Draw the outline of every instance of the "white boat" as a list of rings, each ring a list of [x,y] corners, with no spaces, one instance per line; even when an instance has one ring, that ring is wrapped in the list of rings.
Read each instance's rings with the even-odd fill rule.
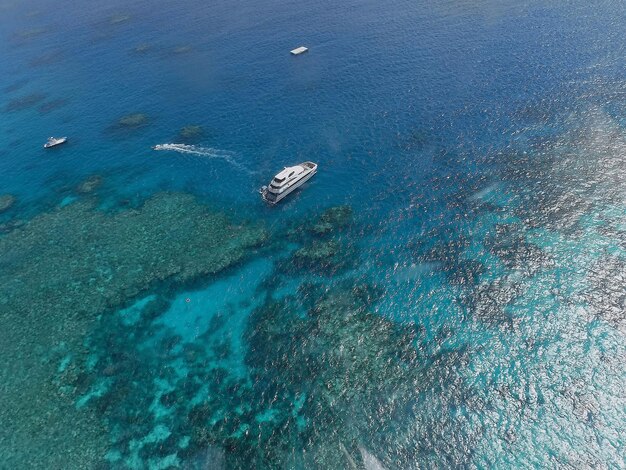
[[[67,137],[63,137],[57,138],[53,137],[49,137],[47,141],[44,145],[44,148],[50,148],[64,143],[67,141]]]
[[[299,55],[304,53],[308,51],[308,48],[303,46],[300,46],[290,51],[292,55]]]
[[[286,167],[274,177],[268,186],[263,186],[260,190],[261,195],[266,202],[273,204],[277,203],[314,176],[317,171],[318,165],[315,163],[307,161],[291,167]]]

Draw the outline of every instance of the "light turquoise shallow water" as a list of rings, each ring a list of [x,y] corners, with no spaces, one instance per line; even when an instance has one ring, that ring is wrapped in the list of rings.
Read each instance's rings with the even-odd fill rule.
[[[620,2],[406,2],[281,2],[261,0],[244,4],[183,2],[89,3],[4,2],[0,7],[0,192],[16,199],[0,216],[0,343],[3,396],[0,412],[0,461],[8,468],[624,468],[626,322],[626,156],[625,13]],[[277,208],[263,206],[256,190],[285,165],[305,160],[319,162],[320,173]],[[65,146],[46,152],[40,146],[51,134],[71,137]],[[301,44],[311,47],[308,54],[292,58],[287,51]],[[156,144],[177,144],[162,152],[150,149]],[[119,119],[140,113],[132,126]]]

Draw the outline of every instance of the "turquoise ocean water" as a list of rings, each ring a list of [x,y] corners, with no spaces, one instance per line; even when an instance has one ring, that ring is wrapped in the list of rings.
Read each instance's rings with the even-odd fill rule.
[[[0,306],[1,399],[0,468],[349,468],[623,468],[626,464],[626,68],[626,10],[621,2],[450,1],[246,2],[50,2],[5,0],[0,5]],[[305,187],[274,208],[263,204],[256,190],[284,166],[306,160],[317,161],[321,170]],[[41,146],[49,135],[68,135],[69,143],[46,152]],[[295,58],[288,51],[303,44],[311,51]]]

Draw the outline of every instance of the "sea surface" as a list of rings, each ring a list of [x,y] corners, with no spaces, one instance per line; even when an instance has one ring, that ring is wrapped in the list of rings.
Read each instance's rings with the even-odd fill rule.
[[[363,0],[138,1],[0,0],[0,468],[223,469],[626,468],[626,9],[623,1]],[[319,163],[319,174],[275,208],[262,203],[257,190],[284,167],[307,160]],[[46,151],[41,147],[49,136],[69,136],[66,144]],[[303,44],[310,52],[294,58],[288,51]]]

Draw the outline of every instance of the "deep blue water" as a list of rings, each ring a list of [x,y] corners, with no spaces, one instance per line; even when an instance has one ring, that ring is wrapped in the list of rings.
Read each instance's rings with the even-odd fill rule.
[[[89,195],[106,214],[138,207],[155,192],[182,191],[236,220],[263,224],[270,236],[227,271],[185,283],[152,284],[129,301],[107,306],[84,337],[84,344],[102,364],[124,351],[153,373],[172,368],[177,379],[132,378],[137,370],[119,372],[127,382],[142,384],[143,402],[124,393],[105,408],[95,402],[118,386],[116,373],[85,366],[86,389],[63,395],[81,412],[95,417],[101,444],[85,462],[113,468],[498,468],[621,468],[625,466],[626,251],[626,9],[617,1],[595,2],[371,2],[157,2],[5,2],[0,5],[0,194],[13,194],[17,202],[0,216],[0,223],[29,219],[84,199],[75,188],[88,177],[98,174],[103,184]],[[387,325],[380,331],[410,331],[415,359],[401,359],[403,372],[385,374],[387,350],[395,351],[394,335],[371,338],[334,317],[297,339],[293,325],[319,311],[358,308],[352,293],[363,283],[381,292],[366,308]],[[284,235],[332,206],[352,207],[351,227],[337,231],[337,270],[295,269],[287,259],[310,238]],[[284,166],[305,160],[320,163],[319,175],[284,203],[270,209],[261,202],[256,190]],[[286,317],[284,335],[257,336],[270,310],[282,322],[271,303],[303,296],[313,303]],[[176,335],[178,343],[208,349],[208,359],[194,370],[182,364],[177,346],[161,352],[160,335]],[[145,341],[124,330],[155,295],[167,299],[156,316],[140,328],[158,330]],[[14,468],[28,455],[60,450],[35,448],[2,435],[0,457]],[[335,329],[339,343],[359,337],[354,350],[337,364],[320,349]],[[182,142],[178,132],[189,124],[204,129],[183,152],[152,151],[153,145]],[[130,130],[115,125],[122,116],[144,112],[146,124]],[[69,135],[68,144],[48,152],[40,147],[49,135]],[[300,378],[296,358],[323,358]],[[78,354],[61,344],[60,373]],[[134,409],[140,417],[131,422],[110,409]],[[64,433],[53,422],[31,433]],[[350,304],[327,307],[329,291]],[[116,346],[101,340],[102,330],[119,335]],[[5,253],[1,268],[11,272],[17,262]],[[295,58],[288,51],[302,44],[311,50]],[[203,402],[209,410],[191,425]],[[198,385],[191,394],[183,390],[187,382]],[[10,349],[10,334],[0,345]],[[172,393],[176,404],[161,398]]]

